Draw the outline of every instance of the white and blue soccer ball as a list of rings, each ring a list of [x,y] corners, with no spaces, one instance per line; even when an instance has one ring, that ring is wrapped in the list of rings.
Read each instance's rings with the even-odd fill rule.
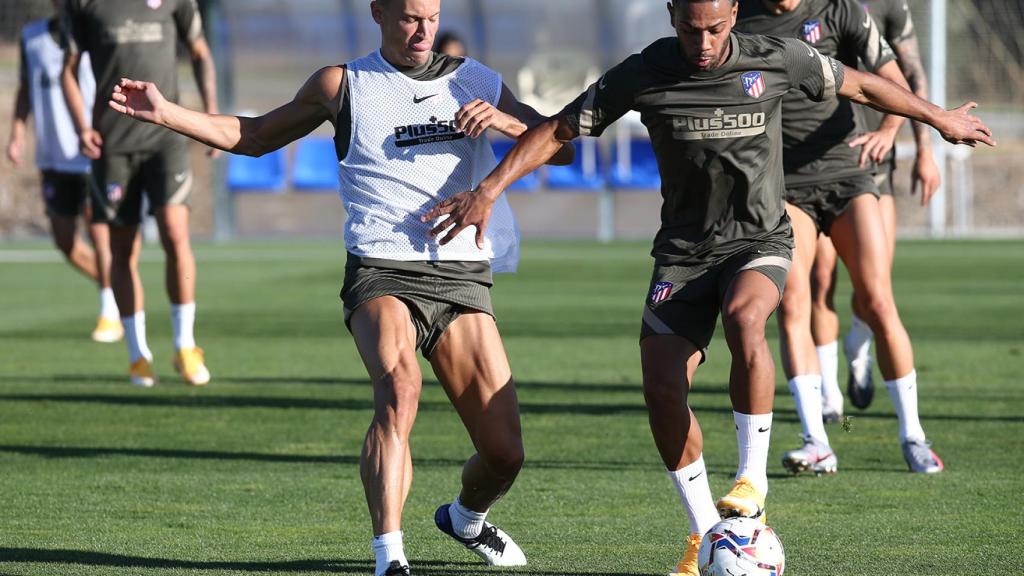
[[[782,576],[784,568],[784,551],[781,541],[772,529],[758,520],[747,518],[737,517],[724,520],[715,525],[703,538],[699,549],[698,558],[699,572],[701,576]]]

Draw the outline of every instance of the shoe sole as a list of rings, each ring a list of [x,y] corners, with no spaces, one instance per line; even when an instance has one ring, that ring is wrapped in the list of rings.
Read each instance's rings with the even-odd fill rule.
[[[206,386],[210,382],[211,378],[208,374],[202,379],[193,379],[188,377],[183,374],[181,367],[174,363],[174,370],[179,374],[186,384],[191,386],[198,387]]]
[[[109,334],[95,334],[95,333],[91,335],[92,341],[99,343],[105,343],[107,344],[119,342],[123,339],[123,333]]]
[[[838,474],[837,465],[812,465],[807,459],[795,459],[785,458],[782,463],[784,467],[791,475],[796,476],[803,472],[812,472],[817,476]]]
[[[131,384],[138,387],[145,388],[150,388],[154,387],[156,383],[155,379],[149,378],[143,378],[131,377]]]

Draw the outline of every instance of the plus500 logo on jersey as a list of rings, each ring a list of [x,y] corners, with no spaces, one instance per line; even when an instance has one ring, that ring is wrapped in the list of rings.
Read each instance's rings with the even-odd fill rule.
[[[431,117],[428,124],[398,126],[394,128],[395,136],[395,145],[401,148],[431,143],[457,140],[465,138],[465,134],[457,129],[456,120],[439,120],[435,117]]]
[[[700,140],[733,138],[754,136],[765,133],[766,114],[761,112],[726,113],[719,107],[710,117],[704,116],[682,116],[673,118],[673,137],[678,140]]]

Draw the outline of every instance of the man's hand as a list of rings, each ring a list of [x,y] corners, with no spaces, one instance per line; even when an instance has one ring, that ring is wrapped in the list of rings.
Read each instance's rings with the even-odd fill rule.
[[[118,112],[139,120],[156,124],[161,124],[164,107],[167,103],[165,99],[155,84],[150,82],[143,82],[122,78],[119,83],[115,86],[108,105],[113,109]]]
[[[99,159],[102,152],[103,139],[99,132],[91,128],[86,128],[79,136],[81,153],[88,158],[93,159]]]
[[[878,163],[882,162],[893,147],[896,134],[895,130],[880,130],[866,133],[851,141],[849,145],[851,148],[863,145],[860,157],[859,164],[862,168],[866,166],[868,160]]]
[[[977,107],[977,103],[970,102],[958,108],[941,113],[932,124],[940,133],[945,140],[953,144],[963,144],[974,147],[980,142],[994,147],[997,143],[991,138],[992,134],[991,130],[976,116],[969,114],[969,111]]]
[[[430,232],[432,237],[444,236],[438,244],[442,245],[447,244],[466,228],[470,226],[476,226],[476,243],[478,248],[483,249],[486,229],[492,210],[494,200],[489,198],[478,190],[459,193],[433,206],[420,220],[425,223],[430,222],[445,215],[449,216],[434,227]]]
[[[941,173],[930,150],[919,150],[916,158],[912,176],[912,194],[917,194],[919,189],[921,192],[921,205],[924,206],[928,204],[940,185],[941,181]]]
[[[21,165],[23,154],[23,141],[19,140],[11,140],[7,148],[6,153],[7,157],[12,164],[17,167]]]
[[[455,118],[458,128],[464,132],[471,138],[476,138],[482,135],[489,128],[493,128],[511,138],[516,138],[526,130],[526,126],[516,118],[499,110],[492,105],[480,99],[476,99],[462,107],[456,114]]]

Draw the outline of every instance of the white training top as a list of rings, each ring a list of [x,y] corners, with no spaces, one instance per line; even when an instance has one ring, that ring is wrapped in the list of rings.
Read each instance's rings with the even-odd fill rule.
[[[478,98],[496,106],[503,86],[500,75],[468,57],[456,70],[440,78],[426,81],[413,80],[393,67],[378,51],[347,64],[347,80],[352,119],[351,138],[346,157],[340,161],[340,195],[348,215],[344,237],[348,251],[358,256],[404,261],[491,261],[494,272],[514,271],[518,261],[519,232],[513,214],[504,194],[494,203],[483,251],[475,245],[476,228],[468,228],[443,247],[428,232],[441,220],[423,224],[419,218],[435,204],[458,193],[475,189],[497,164],[487,137],[469,138],[456,127],[455,114],[464,105]]]
[[[80,153],[79,140],[62,92],[61,76],[64,60],[64,52],[50,33],[48,20],[44,19],[31,22],[24,27],[22,34],[25,61],[29,78],[29,86],[36,139],[36,163],[39,169],[71,173],[87,173],[90,168],[90,160]],[[87,121],[90,122],[96,91],[96,85],[92,72],[88,54],[84,53],[81,58],[78,77],[83,97]]]

